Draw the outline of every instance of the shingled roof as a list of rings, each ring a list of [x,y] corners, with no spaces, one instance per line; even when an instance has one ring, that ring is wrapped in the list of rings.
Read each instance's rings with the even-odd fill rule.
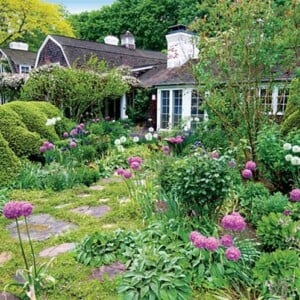
[[[67,37],[56,35],[50,35],[56,42],[60,44],[71,66],[75,63],[79,65],[83,64],[84,60],[88,59],[91,55],[95,55],[101,60],[105,60],[109,66],[117,66],[126,65],[132,68],[138,68],[151,65],[166,63],[167,59],[167,56],[161,52],[145,50],[135,49],[129,49],[124,47],[88,41]]]
[[[193,75],[193,67],[197,62],[197,60],[190,60],[179,67],[171,68],[167,69],[166,66],[161,66],[160,70],[156,70],[154,69],[150,71],[139,77],[140,80],[145,87],[157,86],[178,85],[195,85],[196,81]],[[156,72],[155,76],[152,76],[151,71]]]
[[[20,50],[8,48],[1,48],[1,50],[7,57],[11,65],[15,66],[24,65],[34,66],[36,57],[36,53],[35,52]],[[17,70],[13,70],[16,72],[17,72]]]

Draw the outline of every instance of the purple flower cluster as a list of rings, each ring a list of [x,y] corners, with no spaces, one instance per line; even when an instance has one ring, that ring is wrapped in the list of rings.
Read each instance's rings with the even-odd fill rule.
[[[215,152],[214,150],[211,154],[211,157],[214,159],[218,159],[220,155],[219,152],[215,150]]]
[[[127,161],[130,166],[131,169],[134,170],[139,170],[142,162],[143,161],[141,157],[137,156],[131,156],[133,157],[129,157]],[[124,170],[123,168],[119,168],[116,170],[116,174],[122,176],[126,179],[128,179],[132,177],[132,174],[130,170]]]
[[[54,144],[48,141],[44,141],[41,147],[40,148],[40,152],[43,153],[44,153],[49,150],[49,151],[54,149],[55,145],[54,147]]]
[[[26,217],[30,215],[32,213],[33,207],[31,203],[24,201],[11,201],[7,203],[6,203],[3,209],[3,215],[8,219],[14,219],[18,218],[22,216]]]
[[[163,146],[162,149],[164,155],[169,155],[170,151],[170,147],[168,146]]]
[[[300,189],[298,188],[294,189],[290,192],[290,201],[295,202],[299,202],[300,200]]]
[[[245,165],[245,168],[242,172],[242,177],[246,179],[251,179],[253,176],[253,171],[257,170],[256,169],[256,164],[255,162],[250,160],[251,161],[247,161]]]
[[[220,242],[217,238],[213,237],[206,237],[200,233],[196,231],[194,231],[190,233],[189,238],[193,245],[198,248],[201,249],[205,249],[213,252],[217,251],[220,246],[223,246],[227,248],[225,252],[225,255],[228,260],[235,261],[239,259],[241,257],[241,253],[239,249],[233,246],[233,237],[229,235],[225,235],[221,238]]]
[[[246,223],[244,219],[239,213],[235,212],[232,213],[227,215],[222,218],[221,223],[222,227],[227,230],[238,231],[243,231],[246,227],[247,224]]]
[[[184,138],[181,136],[178,136],[174,137],[166,138],[166,142],[167,141],[173,144],[181,144],[183,142]]]

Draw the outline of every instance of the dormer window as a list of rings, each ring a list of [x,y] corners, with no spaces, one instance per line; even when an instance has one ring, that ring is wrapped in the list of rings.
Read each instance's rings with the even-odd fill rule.
[[[19,68],[19,73],[22,74],[28,74],[30,72],[31,68],[31,66],[29,65],[20,65]]]

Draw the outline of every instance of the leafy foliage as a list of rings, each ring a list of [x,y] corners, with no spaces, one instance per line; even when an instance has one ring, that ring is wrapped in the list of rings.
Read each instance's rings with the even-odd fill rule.
[[[300,267],[299,260],[300,262],[299,252],[292,250],[279,250],[279,249],[274,252],[262,254],[260,258],[257,262],[254,269],[254,275],[257,284],[260,288],[262,292],[261,294],[267,299],[275,297],[279,297],[281,299],[297,299],[300,294]]]

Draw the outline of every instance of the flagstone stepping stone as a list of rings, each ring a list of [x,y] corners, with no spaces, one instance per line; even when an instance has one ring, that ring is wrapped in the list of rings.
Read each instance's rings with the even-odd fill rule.
[[[100,217],[101,217],[111,210],[112,209],[108,206],[106,205],[102,205],[100,206],[83,206],[70,210],[73,212],[78,213],[95,217],[99,218]]]
[[[90,186],[89,189],[92,190],[96,191],[100,191],[104,189],[104,186],[98,185],[92,185],[94,186]]]
[[[70,223],[55,219],[55,218],[48,214],[38,214],[36,215],[32,215],[26,219],[27,221],[30,233],[30,236],[32,240],[40,241],[45,240],[49,238],[53,235],[56,236],[73,229],[77,228],[79,226]],[[19,223],[20,230],[22,239],[27,240],[28,238],[27,236],[25,222],[21,220]],[[7,226],[7,230],[8,229],[12,237],[18,238],[17,233],[16,226],[15,222]]]
[[[72,250],[75,248],[75,243],[65,243],[57,246],[55,246],[45,249],[39,253],[39,256],[42,257],[54,257],[60,254],[71,251]]]
[[[119,274],[124,273],[126,270],[126,266],[123,264],[119,262],[115,262],[115,263],[108,265],[100,266],[102,267],[93,270],[91,275],[90,278],[100,280],[98,281],[103,282],[105,277],[107,277],[111,280]]]
[[[64,204],[56,206],[54,207],[58,209],[59,209],[67,207],[71,205],[70,203],[66,203],[68,204]]]
[[[21,298],[19,298],[14,295],[7,292],[1,292],[0,295],[0,300],[18,300]]]
[[[81,193],[77,195],[78,197],[83,198],[90,197],[91,195],[87,193]]]
[[[12,258],[12,254],[8,252],[3,252],[1,253],[0,254],[0,266],[1,266]]]

